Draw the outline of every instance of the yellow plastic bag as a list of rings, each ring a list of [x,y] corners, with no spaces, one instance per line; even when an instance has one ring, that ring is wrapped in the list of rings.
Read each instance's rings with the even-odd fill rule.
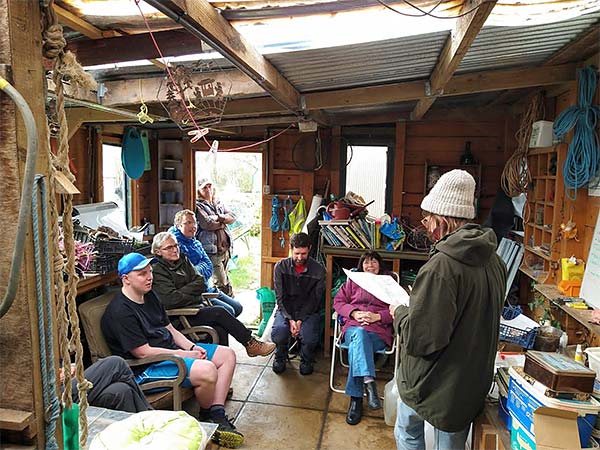
[[[584,260],[572,258],[561,258],[562,280],[565,281],[574,281],[579,280],[580,282],[583,278],[585,267]]]

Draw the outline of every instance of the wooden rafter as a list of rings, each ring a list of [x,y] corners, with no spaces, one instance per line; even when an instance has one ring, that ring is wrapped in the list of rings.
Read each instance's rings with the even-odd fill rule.
[[[466,2],[460,11],[462,13],[476,8],[473,12],[458,18],[444,47],[432,72],[429,83],[431,92],[428,97],[420,99],[411,114],[411,120],[420,120],[426,113],[446,86],[481,29],[496,3],[496,0],[475,0]]]
[[[58,21],[63,24],[66,25],[76,31],[93,40],[101,40],[105,38],[114,38],[123,34],[115,30],[105,31],[101,30],[88,22],[78,17],[67,10],[53,3],[53,9],[57,15]],[[165,67],[163,63],[155,59],[147,58],[151,63],[162,69]]]
[[[205,0],[173,0],[169,1],[157,0],[145,0],[151,5],[167,16],[177,20],[182,26],[196,36],[204,40],[254,80],[279,103],[292,112],[298,112],[300,108],[300,94],[271,63],[266,60],[244,37]]]
[[[148,33],[133,35],[127,35],[99,40],[85,40],[75,41],[69,44],[69,49],[75,53],[80,64],[87,66],[156,58],[160,57]],[[164,56],[169,57],[203,52],[201,42],[184,30],[173,30],[153,33],[155,38]]]
[[[548,65],[553,65],[569,63],[583,59],[600,50],[600,25],[596,24],[585,31],[555,53],[543,64]]]

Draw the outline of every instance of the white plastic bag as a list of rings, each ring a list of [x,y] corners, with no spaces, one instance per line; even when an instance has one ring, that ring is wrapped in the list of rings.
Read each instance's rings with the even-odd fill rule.
[[[395,376],[393,379],[388,382],[385,386],[384,391],[384,418],[386,425],[393,427],[395,423],[397,414],[397,403],[399,396],[396,380]]]

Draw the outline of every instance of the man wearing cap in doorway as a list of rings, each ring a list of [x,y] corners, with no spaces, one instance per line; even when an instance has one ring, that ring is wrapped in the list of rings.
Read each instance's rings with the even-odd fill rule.
[[[436,449],[464,449],[471,422],[481,410],[493,379],[499,324],[506,286],[506,268],[496,252],[496,239],[494,231],[468,221],[475,218],[474,200],[475,180],[467,171],[453,170],[442,175],[421,204],[424,215],[422,222],[431,239],[435,242],[430,259],[419,271],[411,293],[409,306],[390,307],[395,327],[401,338],[401,351],[397,382],[400,396],[395,427],[395,436],[398,450],[425,449],[424,420],[435,427]]]
[[[232,349],[214,344],[194,343],[173,327],[162,305],[152,290],[152,260],[138,253],[129,253],[121,258],[118,264],[118,273],[122,283],[122,288],[107,307],[101,321],[102,332],[113,354],[129,359],[165,354],[175,355],[183,358],[188,371],[182,386],[193,388],[196,399],[200,406],[200,418],[219,425],[212,439],[223,447],[236,448],[243,444],[244,439],[225,414],[224,405],[235,369],[236,357]],[[170,360],[143,367],[134,371],[135,379],[138,384],[164,379],[175,379],[178,375],[177,365]]]
[[[195,209],[197,224],[196,238],[201,242],[213,265],[213,280],[216,287],[229,296],[234,296],[227,270],[227,266],[231,256],[233,241],[230,229],[226,226],[235,222],[235,215],[215,198],[215,189],[211,181],[207,178],[203,178],[198,181],[197,197]]]

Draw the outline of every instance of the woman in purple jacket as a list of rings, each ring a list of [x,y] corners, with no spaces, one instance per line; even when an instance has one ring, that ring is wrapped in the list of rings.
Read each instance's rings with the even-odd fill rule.
[[[389,312],[389,305],[381,301],[349,279],[339,290],[334,300],[334,308],[343,321],[344,342],[348,344],[349,371],[345,393],[350,396],[350,402],[346,422],[351,425],[355,425],[360,422],[362,415],[362,407],[363,389],[366,390],[369,409],[380,409],[382,405],[376,389],[374,360],[375,352],[382,350],[391,345],[393,337],[392,318]],[[357,270],[377,274],[392,274],[381,270],[382,258],[376,251],[367,251],[360,257]]]

